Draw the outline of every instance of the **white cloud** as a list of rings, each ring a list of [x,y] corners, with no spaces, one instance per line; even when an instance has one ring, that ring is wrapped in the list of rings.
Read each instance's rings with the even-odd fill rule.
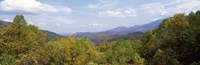
[[[57,23],[56,24],[57,26],[61,26],[61,24]]]
[[[160,3],[150,3],[152,4],[147,4],[140,6],[141,7],[137,10],[143,10],[143,11],[148,13],[151,14],[156,14],[160,13],[165,10],[165,6]]]
[[[118,4],[118,0],[98,0],[98,3],[92,4],[88,4],[87,8],[88,7],[90,9],[100,9],[98,10],[106,9],[110,9],[114,8],[114,6]]]
[[[110,25],[108,25],[97,23],[90,23],[92,24],[88,24],[88,26],[97,27],[106,27]]]
[[[110,27],[110,25],[98,23],[93,22],[95,23],[83,24],[77,25],[77,27],[82,28],[89,29],[86,31],[81,31],[84,32],[89,32],[87,31],[92,32],[102,31]],[[80,31],[80,30],[79,29],[79,31]]]
[[[112,10],[107,10],[98,12],[98,15],[103,16],[110,17],[119,18],[123,18],[132,17],[143,14],[150,15],[157,15],[161,13],[165,10],[165,6],[160,3],[150,3],[152,4],[148,4],[142,5],[137,8],[127,8],[129,9],[125,8],[120,8]]]
[[[82,28],[77,30],[80,32],[91,32],[104,31],[109,28],[110,30],[111,28],[110,29],[111,26],[107,24],[97,23],[99,22],[92,22],[94,23],[82,24],[77,25],[78,28]],[[86,30],[83,29],[88,29]]]
[[[181,4],[174,8],[177,10],[189,11],[193,11],[196,10],[194,11],[200,10],[200,0],[192,0]]]
[[[173,1],[163,2],[151,3],[142,5],[138,7],[134,8],[125,9],[125,6],[124,8],[120,8],[111,10],[109,9],[102,11],[98,12],[98,15],[102,16],[111,17],[119,18],[132,17],[137,15],[138,17],[142,16],[142,17],[146,16],[150,17],[149,16],[155,17],[155,16],[159,18],[167,17],[172,16],[177,13],[185,13],[187,14],[192,11],[196,11],[200,10],[200,0],[171,0]]]
[[[103,24],[93,23],[91,24],[87,24],[90,26],[103,26]]]
[[[25,12],[37,14],[46,13],[67,13],[71,12],[71,9],[69,7],[61,6],[53,6],[46,4],[40,2],[36,0],[3,0],[5,1],[1,1],[0,4],[0,9],[1,9],[0,11],[7,12],[15,12],[17,11],[21,12]]]
[[[200,0],[188,0],[180,1],[178,0],[179,3],[178,4],[176,3],[171,2],[174,3],[169,5],[168,4],[166,5],[171,7],[164,9],[166,10],[162,12],[161,15],[164,16],[171,16],[177,13],[186,13],[187,14],[191,12],[191,11],[195,11],[200,10],[200,3],[199,5],[200,1]],[[172,6],[171,6],[170,5],[174,5]]]
[[[5,19],[2,21],[11,22],[11,20],[7,19]]]
[[[120,18],[129,17],[136,16],[136,13],[134,9],[128,8],[130,9],[124,9],[126,10],[121,9],[115,10],[111,10],[98,12],[98,15],[102,16],[111,17],[115,17]]]

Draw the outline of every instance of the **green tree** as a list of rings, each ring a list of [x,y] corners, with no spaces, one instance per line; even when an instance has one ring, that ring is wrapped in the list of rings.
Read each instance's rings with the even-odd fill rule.
[[[97,47],[99,51],[103,53],[104,55],[104,57],[103,57],[105,61],[104,65],[105,64],[111,64],[116,65],[116,64],[120,65],[123,64],[127,65],[128,64],[132,64],[143,65],[145,60],[144,58],[141,58],[138,52],[139,51],[138,48],[140,48],[141,44],[141,42],[140,41],[136,41],[137,43],[134,42],[129,40],[122,40],[120,41],[115,41],[110,43],[106,43],[101,45]]]
[[[153,30],[152,34],[147,36],[147,39],[144,39],[143,43],[145,44],[141,50],[143,54],[142,53],[142,57],[144,57],[147,59],[148,63],[153,62],[151,61],[152,59],[156,60],[155,56],[156,57],[159,58],[163,58],[168,57],[172,59],[177,59],[172,62],[178,62],[177,61],[181,64],[187,65],[193,62],[198,62],[200,58],[198,54],[200,53],[199,47],[200,47],[198,40],[199,40],[199,33],[200,31],[199,22],[200,19],[199,16],[198,12],[194,13],[193,12],[186,16],[183,14],[177,14],[165,20],[164,21],[157,29]],[[172,55],[164,55],[166,54],[168,53],[165,53],[170,51],[165,51],[169,48],[175,53]],[[166,63],[169,63],[167,59],[165,60],[164,60],[161,62],[165,64],[163,65],[169,65]],[[156,63],[159,61],[155,61],[152,63]],[[159,52],[158,49],[162,50],[162,54],[160,50]],[[174,55],[176,55],[176,57],[171,57]],[[171,62],[173,61],[169,61]]]
[[[79,65],[83,64],[86,65],[90,63],[93,64],[97,63],[98,58],[99,54],[95,49],[94,45],[92,43],[89,39],[85,38],[78,39],[74,38],[76,37],[70,36],[67,38],[63,38],[54,40],[47,43],[46,47],[44,47],[43,52],[40,52],[40,53],[42,57],[41,60],[40,58],[42,64],[47,65],[52,65],[50,64],[57,65],[65,65],[63,64],[72,65]]]
[[[153,58],[150,63],[150,65],[180,65],[179,61],[178,61],[174,52],[172,51],[174,50],[169,49],[165,49],[167,50],[163,51],[159,49],[158,50]]]
[[[25,55],[37,50],[38,49],[45,43],[45,37],[41,31],[36,27],[32,25],[27,25],[27,23],[23,16],[21,15],[16,15],[15,20],[14,18],[13,23],[11,23],[8,27],[3,29],[2,31],[1,29],[0,38],[0,53],[1,51],[0,55],[9,55],[7,56],[11,55],[14,56],[12,57],[16,59],[20,59],[23,57],[20,55]],[[5,57],[1,59],[5,59],[8,57]]]

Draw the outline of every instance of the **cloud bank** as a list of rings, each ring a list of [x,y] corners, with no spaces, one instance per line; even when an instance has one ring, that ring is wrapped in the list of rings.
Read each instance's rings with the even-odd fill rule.
[[[115,17],[121,18],[128,17],[136,16],[136,11],[134,9],[128,8],[130,9],[121,10],[123,9],[109,11],[108,9],[108,11],[104,11],[98,12],[98,15],[102,16]]]
[[[162,2],[152,3],[141,5],[137,7],[130,7],[127,9],[126,7],[122,8],[115,7],[115,9],[109,9],[101,11],[98,12],[98,15],[101,16],[107,17],[120,18],[132,17],[137,15],[138,16],[143,16],[147,15],[151,16],[158,15],[164,17],[168,17],[173,15],[177,13],[184,13],[188,14],[189,12],[194,11],[200,10],[200,0],[172,0],[172,1],[165,3],[167,2]]]
[[[72,10],[68,7],[64,6],[54,6],[42,3],[36,0],[3,0],[5,1],[0,1],[0,10],[1,14],[38,14],[53,13],[70,13],[71,11]]]

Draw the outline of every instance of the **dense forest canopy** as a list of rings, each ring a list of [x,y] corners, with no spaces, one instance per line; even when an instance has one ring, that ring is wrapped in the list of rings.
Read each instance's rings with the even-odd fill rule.
[[[105,65],[199,65],[200,63],[200,11],[196,12],[192,12],[188,15],[183,14],[181,13],[177,14],[172,17],[165,19],[161,25],[156,29],[152,31],[148,31],[143,34],[143,38],[135,40],[127,39],[117,39],[107,42],[102,43],[98,45],[94,45],[89,39],[85,37],[81,38],[75,38],[74,36],[70,36],[66,38],[55,38],[49,41],[46,41],[46,35],[35,26],[33,25],[28,25],[23,15],[16,15],[16,16],[11,24],[5,28],[0,29],[0,65],[96,65],[100,64]],[[129,38],[128,36],[123,38]]]

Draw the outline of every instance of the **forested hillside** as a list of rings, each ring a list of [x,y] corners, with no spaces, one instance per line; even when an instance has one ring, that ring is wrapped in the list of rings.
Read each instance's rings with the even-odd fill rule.
[[[53,38],[57,37],[60,38],[65,36],[62,36],[53,32],[52,32],[45,30],[41,30],[46,36],[46,41],[52,40]],[[5,28],[11,24],[11,22],[5,21],[0,20],[0,29],[3,28]]]
[[[194,13],[192,12],[188,15],[187,15],[181,13],[177,14],[172,17],[165,19],[158,28],[152,31],[148,31],[143,34],[143,38],[135,40],[127,39],[115,39],[111,41],[102,43],[99,45],[94,45],[89,39],[85,37],[81,38],[75,38],[74,36],[70,36],[67,38],[56,38],[47,42],[46,39],[45,34],[34,25],[27,25],[25,18],[21,15],[17,15],[11,24],[5,28],[0,29],[0,65],[200,65],[200,10]]]

